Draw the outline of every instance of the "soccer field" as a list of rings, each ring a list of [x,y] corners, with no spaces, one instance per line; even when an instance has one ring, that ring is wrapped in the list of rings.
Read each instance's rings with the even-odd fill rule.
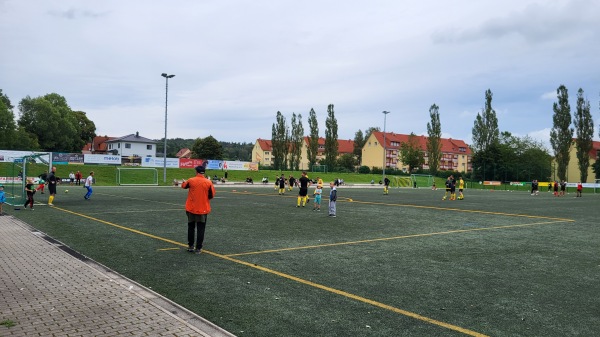
[[[573,194],[558,198],[548,193],[532,196],[525,192],[466,190],[464,201],[441,201],[445,191],[424,189],[393,189],[385,196],[379,188],[365,190],[340,186],[337,218],[327,217],[327,197],[330,188],[324,188],[322,212],[312,211],[312,204],[296,209],[297,189],[280,197],[272,186],[219,185],[207,226],[204,254],[196,255],[185,252],[187,227],[183,207],[187,192],[178,187],[95,187],[91,202],[83,200],[84,189],[71,187],[68,195],[61,186],[53,208],[36,204],[36,210],[7,211],[75,250],[158,292],[239,336],[591,336],[600,331],[599,308],[600,278],[598,208],[600,196],[587,194],[575,199]]]

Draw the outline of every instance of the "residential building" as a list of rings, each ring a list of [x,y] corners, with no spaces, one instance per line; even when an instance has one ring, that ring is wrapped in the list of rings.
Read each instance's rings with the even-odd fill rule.
[[[156,141],[140,136],[137,131],[136,133],[117,138],[112,139],[105,142],[107,145],[107,151],[115,155],[119,155],[127,157],[156,157],[156,147],[157,141]]]
[[[252,152],[252,160],[263,166],[272,166],[273,162],[272,149],[272,141],[258,138],[254,146]],[[305,136],[302,141],[300,166],[300,170],[305,170],[310,171],[308,159],[308,143],[310,137]],[[344,154],[352,154],[354,147],[354,140],[338,140],[338,157]],[[325,158],[324,152],[325,150],[325,138],[321,137],[318,140],[317,162],[319,162]]]
[[[576,144],[574,138],[569,152],[570,157],[567,169],[567,181],[571,183],[577,183],[580,179],[580,173],[578,164]],[[589,154],[590,156],[590,166],[588,169],[588,175],[587,179],[584,183],[595,183],[595,174],[593,170],[592,166],[596,161],[600,159],[600,141],[593,141],[592,149]],[[554,170],[553,175],[553,179],[557,180],[560,179],[556,176],[556,163],[557,162],[553,161],[553,166]]]
[[[85,144],[85,145],[82,150],[82,154],[107,154],[108,152],[108,146],[106,142],[110,140],[114,139],[114,137],[102,136],[97,136],[93,138],[92,142]]]
[[[439,166],[439,170],[450,170],[462,172],[472,172],[472,154],[470,148],[464,141],[450,138],[441,138],[441,150],[442,154]],[[382,168],[384,161],[383,132],[376,131],[372,133],[365,143],[362,150],[362,160],[361,165],[373,168]],[[398,169],[404,171],[408,171],[408,165],[403,164],[400,157],[400,149],[402,143],[408,142],[410,135],[385,132],[385,162],[386,168]],[[429,169],[429,162],[426,144],[427,144],[427,136],[415,136],[417,145],[424,154],[425,163],[422,169]]]
[[[192,153],[190,149],[188,148],[183,148],[179,150],[176,155],[177,158],[187,158],[187,159],[191,158]]]

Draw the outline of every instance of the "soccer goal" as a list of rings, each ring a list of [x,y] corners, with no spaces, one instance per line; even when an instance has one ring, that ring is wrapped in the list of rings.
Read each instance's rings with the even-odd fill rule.
[[[321,172],[326,173],[328,172],[328,168],[327,165],[320,165],[316,164],[312,166],[312,172]]]
[[[435,178],[431,175],[417,174],[411,174],[410,178],[411,180],[411,187],[416,188],[423,188],[421,187],[431,188],[433,184]]]
[[[116,179],[117,185],[128,186],[158,186],[158,173],[157,169],[153,168],[117,168]]]

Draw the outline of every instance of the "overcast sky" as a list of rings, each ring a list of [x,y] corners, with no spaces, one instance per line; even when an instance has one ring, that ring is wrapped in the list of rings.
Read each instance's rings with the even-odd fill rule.
[[[292,113],[301,114],[305,133],[309,134],[308,113],[314,107],[318,118],[320,136],[324,136],[328,104],[335,104],[339,139],[353,139],[356,132],[372,126],[384,127],[383,109],[388,111],[386,127],[387,132],[426,134],[430,105],[439,105],[443,136],[470,141],[475,115],[483,109],[486,89],[493,91],[493,104],[501,130],[547,142],[552,124],[552,105],[556,100],[556,89],[563,83],[568,89],[573,113],[577,89],[582,88],[591,104],[597,140],[600,117],[600,0],[408,1],[382,1],[194,0],[150,1],[0,0],[0,87],[16,107],[25,96],[37,97],[53,92],[64,96],[72,109],[84,111],[97,127],[97,135],[120,136],[137,132],[151,139],[164,138],[165,108],[165,73],[177,75],[168,82],[168,138],[196,138],[211,135],[220,141],[253,142],[258,138],[270,138],[277,111],[282,111],[289,125]]]

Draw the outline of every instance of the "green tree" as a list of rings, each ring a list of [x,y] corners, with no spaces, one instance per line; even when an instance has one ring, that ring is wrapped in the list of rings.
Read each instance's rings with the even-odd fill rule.
[[[364,137],[365,142],[367,141],[374,131],[375,132],[379,132],[381,131],[379,127],[369,127],[369,128],[365,130]]]
[[[472,132],[473,148],[477,151],[485,151],[490,146],[498,141],[499,135],[498,121],[495,110],[492,107],[492,100],[493,94],[489,88],[485,93],[485,106],[482,112],[477,115]]]
[[[354,172],[355,170],[355,166],[357,165],[357,161],[354,155],[346,153],[346,154],[341,155],[337,160],[337,167],[340,169],[350,172]]]
[[[26,131],[23,127],[19,126],[17,130],[14,134],[14,137],[12,143],[12,150],[31,151],[36,151],[40,150],[40,146],[39,146],[37,137],[34,135]]]
[[[80,131],[80,135],[81,139],[87,142],[93,140],[96,136],[96,128],[95,123],[88,118],[85,112],[81,111],[73,111],[74,116],[77,121],[78,127]]]
[[[81,139],[81,134],[76,117],[68,105],[65,98],[55,93],[47,95],[35,98],[27,97],[21,100],[19,104],[20,116],[18,123],[25,131],[36,136],[39,144],[43,150],[57,152],[79,152],[87,140]]]
[[[337,121],[335,117],[334,106],[333,104],[328,104],[328,116],[326,120],[325,141],[325,146],[324,150],[325,158],[325,164],[328,166],[329,170],[334,170],[337,159],[338,153],[338,126]]]
[[[213,160],[223,160],[223,150],[221,145],[213,136],[209,136],[204,138],[197,138],[194,143],[191,149],[193,158]]]
[[[400,157],[403,164],[408,166],[408,172],[412,173],[415,168],[421,168],[424,163],[424,156],[422,150],[419,146],[418,140],[417,136],[413,133],[411,133],[408,138],[407,142],[403,142],[400,146]]]
[[[590,166],[590,152],[593,148],[594,125],[590,110],[590,102],[584,99],[583,95],[584,91],[580,88],[577,95],[577,107],[574,119],[574,123],[576,134],[576,153],[578,160],[578,165],[580,173],[580,182],[587,182],[588,174],[588,170]]]
[[[433,176],[437,174],[441,158],[442,153],[441,148],[442,147],[441,138],[442,135],[440,117],[439,112],[439,108],[435,103],[430,107],[429,112],[431,121],[427,125],[428,138],[427,141],[428,163],[430,172]]]
[[[295,170],[299,170],[300,163],[301,159],[301,154],[302,144],[304,135],[304,129],[302,123],[302,116],[300,113],[297,118],[295,113],[293,113],[291,123],[291,135],[289,144],[290,148],[290,169]]]
[[[359,164],[362,162],[362,150],[366,141],[364,137],[363,133],[360,129],[355,133],[354,142],[353,153]]]
[[[13,107],[8,97],[4,94],[0,88],[0,149],[13,149],[13,141],[15,136],[16,130],[16,125],[13,110],[12,112]]]
[[[307,153],[308,160],[309,164],[309,169],[313,167],[316,163],[318,153],[318,149],[319,145],[318,146],[319,132],[318,123],[314,109],[311,108],[309,115],[309,127],[310,135],[308,140]]]
[[[555,159],[557,163],[557,174],[560,180],[566,180],[566,173],[569,160],[570,159],[569,152],[572,141],[574,130],[570,128],[571,120],[570,106],[568,100],[568,90],[564,85],[560,85],[557,91],[557,98],[558,102],[553,103],[553,109],[554,113],[553,118],[553,127],[550,133],[550,141],[554,154]]]
[[[287,170],[288,142],[289,134],[289,130],[286,123],[285,118],[278,110],[276,118],[276,123],[273,124],[272,129],[272,144],[273,166],[274,170]]]
[[[485,173],[492,168],[496,167],[498,164],[496,160],[499,155],[498,150],[499,130],[498,125],[498,121],[495,110],[492,107],[492,100],[493,94],[489,88],[485,93],[485,106],[481,113],[477,114],[472,131],[472,148],[474,152],[472,160],[475,176],[485,180],[489,178],[489,175]]]

